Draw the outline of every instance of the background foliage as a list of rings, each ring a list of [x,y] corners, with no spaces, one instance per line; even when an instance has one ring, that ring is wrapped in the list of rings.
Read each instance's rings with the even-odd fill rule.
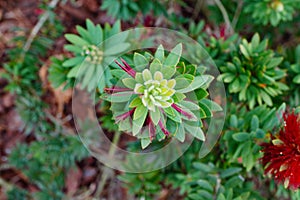
[[[31,199],[139,199],[189,199],[193,200],[210,199],[224,200],[265,199],[300,199],[300,191],[288,189],[274,181],[273,177],[265,173],[260,159],[263,155],[261,145],[277,134],[283,125],[282,114],[286,111],[300,113],[300,28],[299,2],[287,0],[186,0],[157,0],[153,1],[133,0],[52,0],[30,1],[0,2],[0,54],[1,58],[0,75],[0,138],[0,199],[18,200]],[[115,141],[120,135],[119,146],[130,151],[140,151],[140,142],[119,134],[118,127],[113,120],[109,102],[100,99],[100,94],[104,92],[104,86],[111,87],[114,83],[119,67],[113,64],[108,71],[101,66],[114,55],[127,49],[129,44],[125,42],[126,38],[116,41],[123,47],[119,49],[110,48],[113,44],[98,49],[99,43],[119,32],[130,28],[155,26],[173,29],[187,34],[202,45],[219,68],[221,75],[217,78],[225,83],[227,98],[226,120],[220,139],[212,151],[204,158],[198,158],[202,142],[196,139],[181,158],[164,169],[144,174],[123,173],[108,169],[89,155],[76,134],[71,111],[71,92],[80,86],[75,84],[75,77],[82,80],[82,87],[91,91],[95,89],[98,96],[96,108],[97,115],[108,137]],[[131,65],[138,65],[133,55],[127,55],[123,58]],[[97,82],[98,69],[105,74],[105,78]],[[87,64],[85,70],[78,74],[77,72],[82,62]],[[140,51],[142,57],[150,58],[150,54],[145,51]],[[130,158],[132,166],[127,167],[134,167],[134,158]],[[20,11],[24,17],[19,16]]]

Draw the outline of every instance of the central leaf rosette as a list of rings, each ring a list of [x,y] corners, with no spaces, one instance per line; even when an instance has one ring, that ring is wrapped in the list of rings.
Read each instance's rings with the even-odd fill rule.
[[[111,109],[113,114],[113,118],[121,131],[132,133],[132,135],[141,139],[142,148],[146,148],[154,139],[161,141],[168,137],[176,137],[179,141],[184,142],[186,132],[203,141],[205,140],[205,136],[202,130],[203,124],[201,120],[212,116],[212,107],[216,110],[221,108],[217,104],[207,99],[208,94],[207,89],[214,77],[207,75],[203,75],[205,68],[201,69],[192,64],[186,64],[180,61],[182,50],[182,44],[178,44],[166,57],[163,45],[159,46],[154,55],[154,56],[147,52],[143,55],[136,52],[133,57],[133,65],[129,65],[128,62],[121,58],[122,65],[118,60],[116,63],[121,69],[111,70],[114,77],[115,86],[108,88],[104,88],[106,93],[102,95],[102,99],[111,102]]]
[[[91,63],[94,64],[101,64],[103,59],[103,51],[100,50],[97,46],[93,45],[85,45],[87,46],[83,46],[82,49],[81,55],[86,57],[86,61]]]
[[[141,98],[143,105],[149,109],[150,110],[155,112],[156,111],[156,107],[162,108],[166,108],[171,106],[174,102],[172,98],[175,92],[174,88],[176,84],[176,83],[175,79],[166,80],[161,72],[157,71],[156,71],[153,76],[150,71],[146,68],[142,73],[144,84],[138,83],[135,85],[134,92],[137,94],[139,94],[139,98]]]

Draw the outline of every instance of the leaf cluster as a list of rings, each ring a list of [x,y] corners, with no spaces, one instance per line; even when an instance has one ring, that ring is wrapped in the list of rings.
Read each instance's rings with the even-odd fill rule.
[[[246,102],[251,109],[257,104],[262,105],[264,101],[269,106],[273,105],[272,97],[275,97],[281,94],[288,89],[287,85],[279,81],[287,75],[282,69],[278,68],[283,59],[282,57],[275,57],[273,50],[267,50],[267,40],[260,41],[259,35],[255,33],[250,42],[244,39],[239,46],[239,53],[233,57],[231,62],[227,62],[226,66],[219,67],[222,73],[219,78],[228,84],[228,93],[238,94],[238,101]]]
[[[176,138],[182,142],[185,140],[185,132],[189,133],[200,140],[204,140],[205,136],[201,128],[203,125],[201,119],[212,117],[212,111],[216,110],[220,110],[220,106],[206,98],[208,94],[206,90],[212,80],[212,76],[200,74],[195,65],[187,64],[179,62],[182,50],[181,43],[171,50],[168,56],[165,56],[165,52],[163,46],[159,46],[153,56],[149,53],[143,54],[135,53],[133,57],[133,68],[136,72],[135,78],[130,77],[126,72],[120,69],[112,70],[112,75],[118,80],[116,87],[121,88],[127,87],[129,91],[121,92],[110,94],[103,94],[101,98],[112,103],[111,109],[115,120],[126,111],[134,109],[133,118],[128,117],[118,123],[120,130],[128,132],[141,139],[141,143],[143,148],[147,147],[152,142],[151,133],[151,124],[146,124],[148,117],[156,127],[154,131],[158,141],[165,139],[166,135],[162,127],[163,126]],[[150,81],[151,77],[155,77],[160,74],[161,78],[174,82],[170,91],[172,103],[164,102],[163,107],[150,107],[150,104],[145,105],[145,103],[136,92],[144,88],[143,84]],[[171,106],[171,104],[177,104],[177,109]],[[134,94],[129,90],[135,90]],[[158,126],[159,122],[163,124]]]
[[[126,50],[129,46],[129,44],[125,42],[127,36],[123,34],[118,36],[118,39],[105,40],[116,34],[121,32],[120,20],[118,21],[111,27],[108,23],[103,27],[93,24],[90,20],[86,20],[86,29],[80,26],[76,27],[79,35],[73,34],[65,34],[65,38],[71,43],[64,46],[66,50],[71,51],[74,55],[74,57],[70,58],[63,62],[62,66],[69,69],[63,70],[62,69],[59,71],[68,71],[67,79],[76,79],[76,84],[80,83],[81,87],[91,91],[97,88],[102,93],[105,86],[110,86],[111,84],[109,80],[112,78],[110,72],[106,66],[112,62],[112,57]],[[54,82],[55,85],[60,85],[59,82]],[[59,81],[58,79],[53,81]]]
[[[222,138],[222,149],[225,153],[226,158],[229,163],[242,163],[248,172],[257,164],[257,161],[261,156],[259,152],[260,148],[259,143],[265,142],[265,138],[270,138],[273,132],[276,132],[276,128],[280,127],[281,123],[278,118],[278,116],[282,116],[282,114],[286,108],[284,103],[279,109],[274,108],[270,109],[265,106],[256,106],[253,110],[249,111],[244,107],[236,106],[233,104],[230,105],[231,109],[228,118],[225,123],[225,127],[224,135]]]
[[[22,172],[29,180],[39,188],[39,191],[32,194],[36,199],[54,199],[52,200],[62,199],[64,195],[62,190],[64,186],[65,174],[66,170],[74,166],[76,162],[81,160],[86,157],[88,153],[81,143],[78,137],[72,136],[66,136],[60,135],[60,137],[47,137],[43,140],[30,143],[29,145],[23,144],[18,145],[11,153],[9,157],[9,163],[16,168],[23,171]]]
[[[166,7],[158,0],[151,1],[135,0],[137,1],[131,0],[104,0],[102,5],[101,6],[101,10],[106,10],[108,15],[109,15],[117,19],[121,19],[127,21],[134,19],[139,12],[140,12],[144,15],[148,14],[151,10],[157,16],[161,15],[162,14],[167,15]]]
[[[255,23],[264,25],[271,24],[272,26],[276,26],[281,22],[287,21],[291,21],[293,18],[293,16],[296,11],[299,7],[298,3],[296,1],[284,0],[262,0],[264,1],[256,0],[246,0],[245,3],[246,3],[245,8],[245,12],[251,14],[252,18],[253,19]]]

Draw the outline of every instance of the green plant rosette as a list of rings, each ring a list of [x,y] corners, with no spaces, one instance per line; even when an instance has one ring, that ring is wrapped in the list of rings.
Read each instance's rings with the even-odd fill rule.
[[[130,67],[126,61],[122,60],[124,66],[118,63],[123,69],[115,69],[111,72],[114,77],[119,80],[117,84],[102,95],[103,99],[111,102],[111,109],[113,114],[113,118],[117,123],[120,131],[127,132],[141,139],[142,148],[146,148],[154,139],[161,141],[169,137],[176,137],[179,141],[184,142],[186,132],[203,141],[206,139],[202,129],[203,126],[202,119],[212,117],[212,108],[221,109],[216,103],[206,98],[208,95],[207,89],[213,78],[213,76],[201,74],[195,65],[185,63],[180,61],[182,49],[182,44],[175,46],[166,57],[163,45],[159,45],[153,57],[148,51],[143,55],[139,53],[134,53],[133,60],[134,67]]]
[[[255,34],[252,38],[251,42],[249,42],[245,39],[243,39],[239,47],[239,54],[233,57],[232,62],[228,62],[226,66],[220,67],[222,74],[218,77],[228,84],[228,92],[238,94],[238,100],[247,103],[251,109],[257,104],[261,105],[265,103],[269,106],[273,105],[272,97],[278,96],[288,89],[287,85],[279,81],[286,76],[286,72],[278,68],[278,65],[282,62],[283,58],[281,57],[274,57],[274,52],[271,50],[267,50],[267,40],[260,41],[259,35]]]
[[[101,93],[105,86],[111,86],[110,79],[112,78],[109,70],[104,69],[104,65],[105,66],[111,62],[113,56],[125,51],[125,50],[129,48],[130,44],[126,42],[127,36],[123,34],[116,40],[106,40],[116,34],[121,32],[120,21],[117,21],[112,27],[107,23],[103,28],[99,25],[94,25],[90,20],[86,20],[87,29],[82,28],[81,26],[77,26],[76,28],[80,36],[73,34],[66,34],[65,37],[71,44],[65,45],[65,49],[73,53],[74,57],[67,60],[63,63],[64,68],[65,67],[71,68],[67,75],[68,78],[75,78],[81,85],[81,87],[86,89],[90,92],[95,89],[98,88]]]
[[[253,19],[255,23],[260,24],[266,25],[270,23],[272,26],[276,26],[282,21],[291,21],[293,18],[293,13],[294,15],[296,9],[299,5],[296,1],[286,0],[246,0],[245,12],[251,14]]]

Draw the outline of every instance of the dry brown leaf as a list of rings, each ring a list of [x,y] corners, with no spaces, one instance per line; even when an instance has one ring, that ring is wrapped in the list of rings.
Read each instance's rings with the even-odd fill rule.
[[[168,199],[169,191],[167,189],[163,189],[163,191],[162,189],[159,195],[158,200],[167,200]]]
[[[2,99],[2,104],[5,108],[9,108],[9,107],[13,106],[14,102],[14,96],[10,93],[8,93],[4,95]]]
[[[94,181],[97,175],[97,169],[96,171],[95,167],[88,166],[84,168],[83,171],[83,175],[82,184],[89,184],[93,181]]]
[[[42,82],[43,87],[47,87],[48,83],[47,79],[48,69],[49,64],[48,61],[40,68],[39,72],[39,76]]]
[[[49,60],[40,68],[39,72],[39,76],[43,84],[43,87],[47,90],[54,94],[54,103],[58,104],[57,105],[57,114],[62,115],[63,113],[64,105],[68,103],[70,100],[72,96],[72,91],[71,89],[65,90],[63,90],[64,85],[58,88],[53,88],[49,82],[48,81],[48,69],[51,63],[50,64],[50,60]],[[53,55],[58,58],[63,57],[60,55]]]
[[[69,102],[72,96],[72,90],[70,89],[62,91],[63,87],[62,86],[56,89],[52,88],[52,91],[54,94],[58,108],[57,107],[57,112],[58,114],[62,114],[63,113],[64,105]]]
[[[82,171],[77,167],[76,167],[69,170],[67,175],[66,178],[65,182],[66,186],[65,185],[66,189],[67,196],[71,197],[75,194],[78,189],[82,175]]]

